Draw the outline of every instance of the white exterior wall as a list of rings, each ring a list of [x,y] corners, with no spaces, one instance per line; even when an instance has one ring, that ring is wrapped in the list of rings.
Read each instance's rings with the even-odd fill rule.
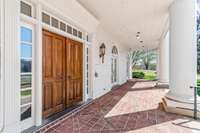
[[[34,22],[35,27],[35,31],[40,34],[36,34],[35,38],[36,46],[36,53],[37,57],[35,57],[36,60],[34,65],[37,66],[35,72],[36,85],[36,91],[36,104],[39,106],[36,106],[35,125],[41,125],[41,100],[42,92],[41,77],[42,69],[38,67],[41,66],[41,56],[42,52],[41,45],[41,30],[42,26],[40,20],[41,20],[39,12],[42,10],[42,6],[36,4],[40,3],[46,5],[51,8],[55,11],[63,15],[62,17],[70,21],[70,23],[82,29],[88,33],[93,35],[94,38],[92,39],[90,52],[92,53],[90,58],[91,62],[90,66],[91,70],[91,77],[90,81],[92,86],[93,98],[96,98],[104,94],[110,90],[112,86],[111,81],[111,54],[112,46],[115,45],[117,46],[119,54],[118,63],[118,84],[126,83],[127,75],[127,60],[128,48],[124,48],[122,44],[118,44],[117,42],[113,41],[114,39],[105,31],[103,29],[99,24],[98,20],[97,20],[75,1],[73,0],[36,0],[32,0],[36,5],[36,15],[37,21]],[[0,118],[0,131],[3,124],[4,126],[4,133],[19,133],[21,129],[20,122],[20,49],[19,45],[20,33],[20,12],[19,7],[20,5],[19,0],[5,0],[5,17],[5,43],[1,41],[1,45],[5,46],[5,62],[3,65],[2,69],[4,73],[1,80],[1,89],[5,90],[5,101],[0,100],[0,107],[5,105],[4,110],[0,109],[0,113],[2,114]],[[99,46],[103,41],[106,45],[105,63],[100,65],[99,50]],[[94,76],[94,71],[98,71],[100,77],[96,78]],[[5,79],[4,87],[2,88],[2,83]],[[4,116],[5,118],[1,117]],[[105,90],[102,89],[105,88]]]
[[[92,54],[93,62],[93,75],[95,72],[98,73],[98,77],[93,76],[94,78],[92,79],[94,83],[93,84],[93,98],[99,97],[100,96],[111,90],[112,86],[111,79],[111,66],[112,46],[117,46],[119,54],[118,59],[118,84],[122,84],[122,83],[126,82],[127,78],[127,61],[128,49],[123,48],[123,46],[114,41],[113,40],[111,36],[106,32],[104,30],[101,26],[98,26],[96,33],[96,35],[93,43],[92,44],[92,50],[93,56]],[[102,43],[104,43],[106,46],[106,51],[104,59],[104,63],[102,65],[102,61],[99,57],[99,48]]]

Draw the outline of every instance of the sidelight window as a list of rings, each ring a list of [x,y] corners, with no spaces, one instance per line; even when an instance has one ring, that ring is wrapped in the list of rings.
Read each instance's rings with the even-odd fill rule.
[[[21,119],[22,121],[31,117],[32,115],[32,47],[33,41],[32,36],[32,28],[27,27],[23,26],[22,25],[20,29],[21,33],[21,37],[20,50],[21,69],[20,80],[21,78],[20,84],[21,82],[20,88],[21,86],[20,92],[21,90],[21,107],[20,105],[21,111]]]

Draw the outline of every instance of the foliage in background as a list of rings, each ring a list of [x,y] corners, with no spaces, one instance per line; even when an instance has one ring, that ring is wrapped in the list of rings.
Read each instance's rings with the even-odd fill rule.
[[[143,70],[139,69],[141,70],[133,70],[135,71],[131,74],[133,74],[133,78],[135,78],[139,77],[134,75],[138,73],[143,73],[144,75],[144,77],[143,78],[139,78],[139,79],[152,80],[150,81],[155,80],[156,80],[156,76],[157,78],[156,73],[157,72],[150,70]]]
[[[199,86],[198,90],[198,94],[200,97],[200,74],[198,74],[197,81],[197,86]]]
[[[140,50],[132,51],[130,55],[131,55],[132,60],[131,64],[132,62],[132,68],[133,70],[132,77],[135,78],[149,80],[156,80],[156,72],[155,72],[157,64],[156,61],[156,57],[157,55],[155,50],[151,50],[147,49],[148,50]]]
[[[156,57],[157,55],[155,50],[151,50],[147,49],[148,50],[136,50],[131,53],[132,63],[132,69],[139,69],[152,70],[156,70]]]
[[[198,10],[197,8],[197,71],[198,75],[197,82],[197,86],[200,86],[200,9],[199,6],[197,6]],[[198,94],[200,97],[200,87],[198,89]],[[200,3],[199,0],[198,0],[198,4]]]
[[[200,73],[200,17],[198,14],[197,19],[197,72]]]
[[[145,67],[145,70],[149,70],[151,68],[149,68],[152,63],[156,63],[155,59],[156,61],[156,54],[154,50],[148,50],[147,48],[146,52],[145,50],[141,57],[141,59]]]
[[[131,53],[132,65],[132,69],[134,69],[139,60],[140,60],[143,53],[143,51],[137,50],[136,50]]]
[[[144,72],[140,71],[134,71],[136,72],[132,72],[132,78],[136,78],[143,79],[145,76]]]

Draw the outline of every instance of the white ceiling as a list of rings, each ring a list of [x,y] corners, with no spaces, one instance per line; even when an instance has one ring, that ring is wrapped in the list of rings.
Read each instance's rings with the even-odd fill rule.
[[[133,48],[139,48],[143,46],[148,47],[157,47],[160,41],[162,35],[167,29],[169,16],[168,9],[173,0],[76,0],[81,4],[100,21],[100,23],[107,31],[109,33],[124,45]],[[141,31],[140,40],[145,41],[141,44],[137,38],[136,40],[136,33]]]

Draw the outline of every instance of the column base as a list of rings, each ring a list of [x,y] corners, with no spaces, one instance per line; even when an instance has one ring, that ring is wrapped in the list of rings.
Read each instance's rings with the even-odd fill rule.
[[[169,112],[183,115],[193,117],[194,113],[193,110],[194,112],[194,99],[192,98],[186,98],[180,97],[173,95],[169,92],[162,100],[162,103],[164,108],[166,112]],[[198,109],[197,117],[200,118],[200,100],[198,97],[197,102],[197,111]]]
[[[168,90],[169,86],[169,82],[163,82],[159,81],[156,83],[156,87],[159,88],[167,88]]]
[[[192,104],[194,104],[194,97],[192,96],[183,96],[177,95],[173,93],[170,91],[164,96],[169,99],[170,99],[179,103]],[[197,96],[197,103],[200,104],[200,97]]]

